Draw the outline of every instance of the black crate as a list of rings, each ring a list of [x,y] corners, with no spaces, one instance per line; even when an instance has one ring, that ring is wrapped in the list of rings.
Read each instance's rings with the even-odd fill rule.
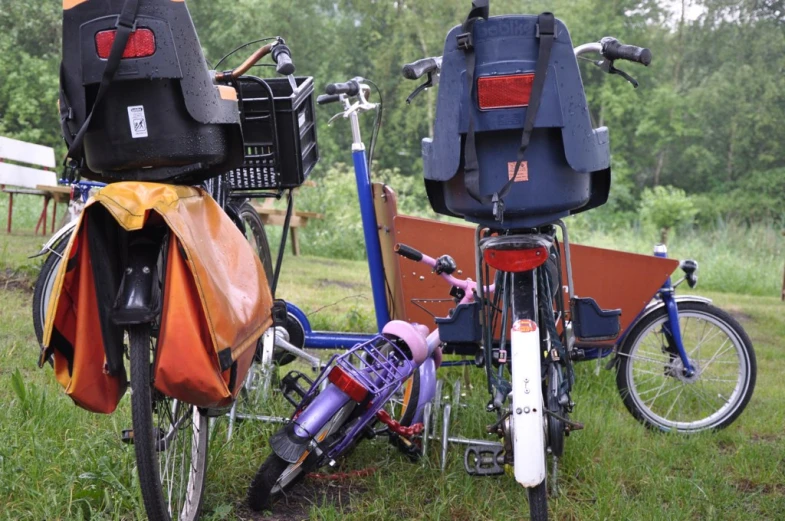
[[[239,78],[237,86],[240,105],[245,158],[242,167],[229,171],[225,177],[231,191],[274,190],[296,188],[303,183],[319,159],[316,131],[313,95],[314,85],[312,77],[295,77],[297,88],[293,90],[288,78],[276,78],[262,79],[250,76]]]

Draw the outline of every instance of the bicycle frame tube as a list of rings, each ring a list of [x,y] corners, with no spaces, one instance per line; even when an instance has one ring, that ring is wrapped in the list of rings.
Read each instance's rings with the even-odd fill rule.
[[[362,142],[354,142],[353,147],[353,159],[366,247],[370,274],[374,305],[378,331],[382,330],[385,325],[390,321],[390,317],[385,289],[385,281],[381,250],[373,201],[373,194],[367,164],[366,154]],[[352,114],[352,119],[357,118],[357,114]],[[359,134],[354,137],[359,138]]]
[[[357,344],[369,341],[376,335],[369,333],[353,333],[313,331],[309,321],[305,313],[294,304],[287,302],[287,312],[296,319],[302,327],[305,335],[304,347],[311,349],[328,349],[333,350],[340,349],[342,350],[351,348]]]

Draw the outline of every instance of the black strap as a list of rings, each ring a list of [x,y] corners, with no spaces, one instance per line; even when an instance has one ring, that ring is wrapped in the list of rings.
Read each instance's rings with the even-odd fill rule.
[[[89,127],[93,114],[104,96],[118,69],[130,35],[136,28],[136,17],[138,10],[139,0],[126,0],[116,23],[116,35],[104,71],[101,82],[92,107],[83,124],[70,144],[66,160],[70,157],[75,158],[81,157],[79,150],[82,145],[84,136]]]
[[[502,187],[490,196],[480,194],[480,171],[477,156],[474,126],[473,109],[469,110],[469,125],[464,148],[464,181],[467,191],[472,198],[483,204],[493,204],[494,217],[499,221],[503,221],[504,199],[509,192],[519,172],[527,148],[529,144],[537,115],[546,78],[555,34],[555,19],[552,13],[547,12],[539,15],[537,25],[537,35],[540,40],[539,51],[531,93],[516,163],[512,176]],[[466,73],[470,88],[470,101],[475,102],[475,56],[471,37],[466,38],[465,33],[459,36],[459,47],[464,49],[466,57]],[[477,18],[464,22],[464,29],[471,29]]]

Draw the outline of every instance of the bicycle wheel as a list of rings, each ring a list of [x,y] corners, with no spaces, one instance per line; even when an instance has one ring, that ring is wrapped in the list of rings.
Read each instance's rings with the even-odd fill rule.
[[[234,203],[230,203],[235,209],[236,213],[243,225],[243,231],[248,241],[257,253],[259,257],[269,284],[272,280],[274,275],[273,266],[269,244],[264,225],[257,212],[251,204],[246,200],[240,204]]]
[[[527,488],[528,502],[529,502],[530,518],[533,521],[547,521],[548,517],[547,498],[547,490],[546,481],[544,480],[540,484],[532,488]]]
[[[202,503],[207,465],[208,431],[208,418],[195,407],[164,396],[153,389],[151,379],[154,342],[149,324],[129,327],[131,375],[133,436],[140,485],[147,515],[151,521],[192,521],[198,519]]]
[[[727,427],[743,412],[754,390],[756,378],[756,359],[751,341],[739,323],[724,311],[706,303],[696,302],[678,302],[679,325],[684,347],[696,373],[689,377],[684,375],[682,361],[678,354],[668,329],[668,313],[664,307],[646,316],[633,328],[619,351],[619,366],[617,376],[617,386],[626,407],[634,417],[649,427],[667,431],[690,433]]]
[[[51,294],[59,267],[66,248],[70,239],[70,234],[61,239],[54,247],[47,257],[43,264],[39,275],[34,286],[32,310],[34,330],[39,344],[42,348],[43,336],[47,311]]]
[[[253,479],[248,491],[248,503],[251,509],[255,511],[269,510],[274,500],[287,491],[304,478],[308,471],[312,469],[318,458],[311,456],[311,451],[305,451],[296,463],[288,463],[272,452],[260,467]],[[320,444],[331,435],[339,431],[353,410],[354,406],[345,406],[324,425],[315,438]]]

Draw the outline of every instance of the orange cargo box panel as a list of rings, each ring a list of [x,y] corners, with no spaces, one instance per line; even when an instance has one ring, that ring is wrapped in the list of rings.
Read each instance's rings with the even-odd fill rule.
[[[625,330],[650,301],[664,282],[678,266],[677,260],[571,244],[571,254],[575,295],[581,297],[591,297],[604,309],[621,309],[621,330]],[[457,224],[400,215],[395,215],[386,246],[393,242],[406,244],[433,257],[448,254],[454,258],[460,271],[456,275],[463,278],[476,278],[476,266],[474,250],[475,228]],[[430,325],[434,316],[446,316],[454,304],[444,281],[425,266],[398,256],[393,256],[397,278],[393,293],[396,301],[392,307],[397,318]],[[563,255],[563,282],[567,281]],[[384,265],[389,266],[389,256]]]

